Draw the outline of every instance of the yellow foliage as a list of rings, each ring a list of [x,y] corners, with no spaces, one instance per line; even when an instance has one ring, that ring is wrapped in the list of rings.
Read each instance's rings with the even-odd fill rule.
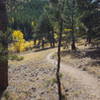
[[[22,52],[26,50],[26,49],[22,43],[19,48],[19,51]]]
[[[15,51],[15,47],[13,46],[12,46],[8,48],[8,50],[14,52]]]
[[[21,31],[17,30],[15,30],[12,34],[13,40],[17,42],[12,43],[14,44],[9,48],[9,52],[10,51],[22,52],[29,49],[33,47],[34,43],[33,41],[25,41],[24,36],[24,35]]]
[[[54,38],[57,39],[58,37],[57,33],[54,33]]]
[[[33,41],[30,41],[30,47],[33,47],[34,43]]]
[[[69,29],[65,28],[64,31],[67,32],[72,31],[72,29]]]
[[[32,26],[35,26],[36,24],[36,22],[34,21],[32,21]]]
[[[13,40],[15,40],[19,41],[24,39],[24,36],[22,32],[18,30],[15,30],[12,34]]]

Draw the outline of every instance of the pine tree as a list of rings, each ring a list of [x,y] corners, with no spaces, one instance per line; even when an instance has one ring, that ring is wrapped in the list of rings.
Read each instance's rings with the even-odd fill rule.
[[[2,50],[1,48],[0,55],[0,88],[2,89],[6,89],[6,88],[8,85],[8,58],[7,60],[8,56],[8,50],[7,35],[7,21],[8,23],[7,19],[6,6],[6,0],[0,0],[0,43]]]

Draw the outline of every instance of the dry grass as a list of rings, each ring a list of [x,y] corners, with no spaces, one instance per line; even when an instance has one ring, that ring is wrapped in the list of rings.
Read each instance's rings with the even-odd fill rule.
[[[62,57],[62,62],[66,63],[67,64],[71,65],[75,67],[80,68],[84,71],[86,71],[98,77],[99,79],[100,77],[100,51],[99,53],[100,50],[96,49],[87,49],[85,48],[84,50],[82,46],[78,46],[80,47],[80,51],[75,52],[64,50],[62,50],[62,55],[61,53]]]
[[[49,49],[47,50],[43,50],[35,52],[23,53],[19,54],[19,56],[23,56],[24,58],[23,60],[19,61],[13,61],[9,60],[9,86],[6,93],[4,93],[8,95],[8,96],[6,99],[4,94],[4,97],[1,99],[10,100],[41,100],[46,100],[52,97],[52,100],[56,100],[57,96],[57,92],[55,92],[56,89],[52,81],[50,84],[50,85],[47,86],[47,80],[53,80],[54,76],[55,76],[55,72],[53,71],[54,67],[49,63],[46,61],[46,57],[50,52],[54,52],[56,50],[54,49]]]

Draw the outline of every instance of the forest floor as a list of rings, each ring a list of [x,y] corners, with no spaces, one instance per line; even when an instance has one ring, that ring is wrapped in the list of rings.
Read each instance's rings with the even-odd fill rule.
[[[9,61],[9,85],[3,96],[1,100],[58,100],[57,97],[57,93],[56,76],[55,78],[56,70],[57,66],[56,65],[57,63],[55,58],[57,58],[54,56],[52,57],[57,50],[55,47],[55,49],[51,49],[35,51],[33,50],[32,52],[19,54],[25,58],[21,61]],[[95,54],[94,50],[90,49],[92,50],[87,49],[86,51],[82,50],[77,52],[78,53],[73,53],[69,51],[63,51],[62,54],[61,74],[62,90],[65,100],[100,100],[100,79],[99,81],[100,75],[100,66],[99,64],[100,50],[96,51],[97,54]],[[97,58],[92,58],[95,57]]]
[[[64,87],[68,88],[67,91],[67,100],[100,100],[100,48],[96,49],[98,48],[93,49],[95,48],[89,48],[91,49],[87,48],[88,49],[84,48],[86,49],[81,49],[75,52],[74,51],[66,50],[62,50],[61,57],[62,55],[61,59],[62,57],[61,71],[63,74],[62,83]],[[53,59],[57,59],[56,52],[53,57]],[[65,94],[66,96],[66,93]]]

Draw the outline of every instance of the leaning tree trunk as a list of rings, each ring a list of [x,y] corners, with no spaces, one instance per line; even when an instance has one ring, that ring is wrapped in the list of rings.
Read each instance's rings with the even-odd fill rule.
[[[6,33],[7,29],[7,24],[8,20],[7,20],[6,5],[6,0],[0,0],[0,39],[1,37],[0,41],[1,47],[0,48],[2,48],[2,50],[0,52],[0,88],[2,89],[6,89],[6,88],[8,85],[8,58],[7,60],[8,56],[8,50],[7,35],[7,31]]]

